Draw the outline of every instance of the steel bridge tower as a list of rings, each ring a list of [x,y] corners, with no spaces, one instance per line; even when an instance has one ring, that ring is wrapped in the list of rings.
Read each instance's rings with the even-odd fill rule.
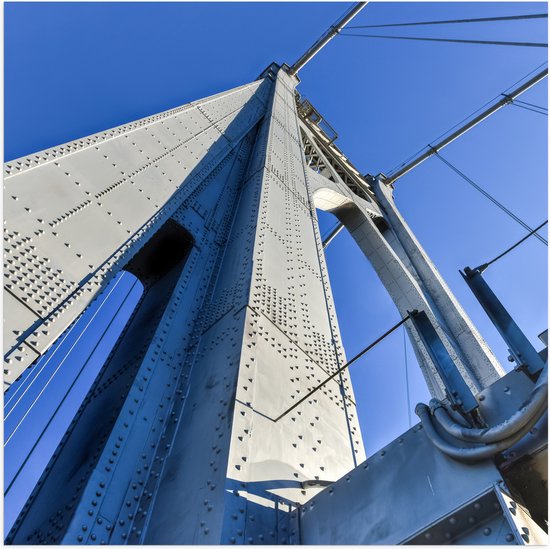
[[[404,221],[382,176],[363,178],[325,132],[319,113],[296,92],[296,70],[273,64],[250,84],[8,163],[5,167],[5,388],[10,396],[11,384],[58,339],[121,269],[133,273],[145,288],[137,308],[82,401],[70,404],[79,384],[67,388],[52,418],[66,422],[66,432],[9,533],[7,543],[132,544],[300,543],[517,542],[542,538],[542,530],[492,459],[467,464],[439,450],[419,424],[366,462],[354,397],[338,327],[315,209],[335,213],[370,261],[401,313],[432,396],[471,416],[503,378],[503,370]],[[6,488],[15,491],[23,484],[35,458],[49,450],[37,442]],[[535,386],[535,378],[519,380],[515,404]],[[504,403],[497,414],[482,410],[489,426],[502,420]],[[332,374],[332,379],[316,392],[310,392]]]

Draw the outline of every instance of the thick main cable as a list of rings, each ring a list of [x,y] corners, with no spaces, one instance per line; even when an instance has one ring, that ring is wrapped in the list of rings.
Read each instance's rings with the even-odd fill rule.
[[[549,242],[535,232],[534,229],[527,224],[486,191],[450,162],[442,156],[436,149],[433,154],[437,157],[463,179],[489,200],[525,229],[532,233],[543,243],[547,246]]]
[[[421,163],[432,155],[433,151],[430,147],[433,143],[433,148],[439,150],[461,136],[480,122],[484,120],[501,108],[511,103],[509,99],[514,99],[547,76],[548,70],[538,71],[548,63],[545,61],[511,85],[502,93],[493,98],[432,141],[430,145],[423,147],[397,166],[386,172],[389,182],[393,182]],[[535,76],[517,88],[515,87],[535,73],[538,73]],[[450,133],[457,128],[459,128],[454,133]],[[483,110],[492,103],[493,105]]]
[[[441,42],[452,43],[476,44],[487,45],[526,47],[531,47],[548,48],[548,43],[528,42],[498,41],[477,40],[457,39],[429,38],[431,37],[390,36],[344,33],[340,33],[340,36],[372,38],[421,41]]]
[[[477,18],[464,19],[446,20],[432,21],[414,22],[387,24],[368,25],[352,26],[348,26],[349,29],[374,28],[384,28],[393,27],[414,26],[433,25],[446,24],[469,23],[517,20],[536,19],[547,18],[549,14],[542,13],[540,14],[533,14],[495,17]]]
[[[288,69],[288,73],[292,76],[296,75],[300,69],[304,67],[327,43],[340,33],[341,29],[343,28],[366,6],[367,2],[357,2],[322,35],[297,61]]]

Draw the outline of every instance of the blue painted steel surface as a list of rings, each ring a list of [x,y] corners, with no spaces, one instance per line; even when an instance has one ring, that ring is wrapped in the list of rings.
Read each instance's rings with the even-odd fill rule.
[[[426,348],[432,359],[445,386],[447,396],[452,404],[464,413],[470,413],[478,407],[478,404],[469,387],[468,387],[435,330],[425,312],[420,311],[415,313],[411,313],[411,319],[423,341]]]
[[[516,362],[518,367],[526,367],[529,372],[534,375],[544,367],[544,363],[541,357],[530,342],[484,279],[479,269],[472,269],[466,267],[462,276],[497,329],[508,346],[513,358]]]

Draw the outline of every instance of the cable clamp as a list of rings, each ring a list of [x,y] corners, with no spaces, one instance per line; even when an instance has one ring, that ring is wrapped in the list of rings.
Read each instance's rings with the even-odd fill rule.
[[[513,103],[514,99],[514,98],[507,94],[504,93],[500,94],[506,99],[505,103],[508,104],[509,104]]]

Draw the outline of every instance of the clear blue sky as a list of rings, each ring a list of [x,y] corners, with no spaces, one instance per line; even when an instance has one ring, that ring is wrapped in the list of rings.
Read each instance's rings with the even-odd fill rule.
[[[252,81],[271,61],[291,63],[351,5],[346,3],[5,3],[5,160],[16,158]],[[338,37],[301,71],[299,91],[310,100],[340,134],[337,143],[362,172],[375,174],[389,170],[547,60],[547,49],[396,41]],[[434,157],[396,183],[395,200],[417,236],[504,366],[508,368],[506,347],[458,274],[458,269],[483,263],[523,236],[525,231],[495,208]],[[547,218],[547,118],[509,105],[446,149],[444,155],[533,227]],[[350,357],[398,320],[398,313],[371,268],[347,233],[341,233],[326,252],[345,349]],[[374,452],[408,427],[403,338],[400,330],[351,368],[367,454]],[[547,248],[533,238],[489,269],[485,277],[538,349],[537,335],[547,327]],[[546,2],[370,3],[352,24],[370,24],[547,12]],[[546,19],[464,25],[373,30],[378,34],[547,42]],[[428,397],[409,345],[408,349],[411,405]],[[524,100],[547,107],[546,80],[522,96]],[[335,223],[326,213],[319,218],[324,233]]]

